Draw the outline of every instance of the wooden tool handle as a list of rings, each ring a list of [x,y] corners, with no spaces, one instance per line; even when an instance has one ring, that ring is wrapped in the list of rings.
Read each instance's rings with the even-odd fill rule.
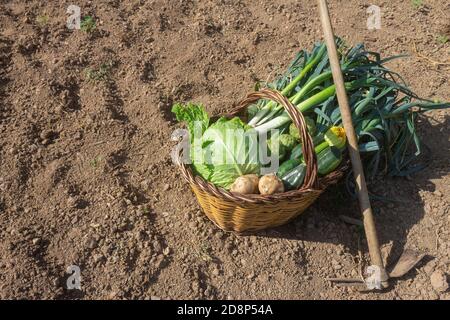
[[[359,203],[363,217],[364,227],[369,249],[372,264],[378,266],[381,272],[381,278],[384,286],[387,286],[388,277],[385,270],[383,263],[373,216],[368,193],[362,164],[359,152],[357,139],[352,120],[351,113],[344,83],[344,80],[340,66],[336,45],[326,0],[318,0],[322,25],[332,72],[334,82],[340,110],[344,127],[348,141],[348,147],[357,188]]]

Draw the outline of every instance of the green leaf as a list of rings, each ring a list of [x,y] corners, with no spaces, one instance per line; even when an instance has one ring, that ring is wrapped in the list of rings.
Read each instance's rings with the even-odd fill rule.
[[[209,125],[209,117],[204,108],[201,104],[197,104],[189,103],[186,105],[180,104],[178,103],[173,106],[171,110],[176,116],[177,121],[182,122],[186,122],[189,130],[191,143],[193,141],[194,137],[199,138],[205,131]]]

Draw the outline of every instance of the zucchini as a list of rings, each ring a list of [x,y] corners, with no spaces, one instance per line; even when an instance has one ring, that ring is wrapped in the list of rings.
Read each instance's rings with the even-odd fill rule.
[[[338,148],[334,147],[327,147],[319,153],[318,153],[317,157],[318,165],[318,173],[323,176],[328,174],[334,170],[338,167],[342,160],[342,154],[340,150]]]
[[[290,159],[294,159],[299,158],[302,156],[302,147],[301,143],[300,143],[293,148],[291,152]],[[324,135],[321,133],[320,133],[313,137],[313,143],[315,146],[319,146],[324,140]]]
[[[312,138],[313,142],[313,143],[315,146],[320,144],[324,139],[324,134],[322,133],[318,133],[317,135]]]
[[[297,159],[293,159],[287,160],[281,164],[277,172],[277,176],[280,177],[282,177],[291,170],[297,166],[302,162],[302,159],[298,158]]]
[[[302,144],[298,144],[292,149],[290,157],[291,161],[293,159],[300,159],[300,158],[302,155]]]
[[[291,190],[298,189],[303,182],[306,172],[306,166],[304,163],[300,163],[300,164],[288,172],[283,176],[281,178],[286,190]]]
[[[286,190],[291,190],[298,189],[303,182],[306,172],[306,165],[303,161],[303,157],[285,161],[280,167],[277,174],[278,176],[284,183]],[[326,175],[336,169],[342,161],[342,153],[336,146],[328,147],[326,142],[325,142],[316,147],[316,152],[319,150],[317,157],[318,165],[318,173],[322,176]]]
[[[316,146],[314,150],[316,154],[317,155],[318,155],[324,150],[329,147],[329,146],[328,142],[324,141],[323,142]]]

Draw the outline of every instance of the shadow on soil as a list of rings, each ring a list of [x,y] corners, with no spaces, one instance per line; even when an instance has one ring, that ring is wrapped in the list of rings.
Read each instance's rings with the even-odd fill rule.
[[[435,186],[432,180],[441,178],[449,173],[450,169],[447,160],[450,149],[449,130],[446,124],[450,117],[445,115],[445,120],[441,123],[431,125],[430,121],[424,116],[422,122],[418,125],[421,138],[430,150],[423,153],[430,153],[431,161],[428,167],[408,179],[404,178],[389,178],[381,180],[383,185],[368,186],[376,194],[381,191],[384,197],[395,201],[372,201],[373,210],[377,225],[377,230],[381,247],[392,241],[393,245],[387,260],[387,270],[391,270],[405,248],[408,233],[413,226],[422,220],[425,214],[424,203],[419,193],[421,191],[435,192]],[[257,233],[258,236],[299,240],[311,242],[321,242],[341,244],[347,248],[352,255],[358,255],[358,249],[368,253],[363,226],[350,225],[342,221],[338,216],[345,215],[357,219],[361,219],[356,198],[352,198],[346,191],[345,183],[342,181],[336,185],[329,187],[319,198],[316,202],[301,215],[286,225]],[[419,266],[427,263],[434,258],[428,254],[421,262]],[[411,277],[415,272],[413,268],[405,277]]]

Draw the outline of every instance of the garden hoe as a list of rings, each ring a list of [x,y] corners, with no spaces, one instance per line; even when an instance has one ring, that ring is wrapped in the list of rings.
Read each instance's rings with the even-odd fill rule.
[[[352,121],[350,109],[338,56],[336,45],[326,0],[318,0],[321,20],[333,77],[336,88],[336,92],[344,128],[348,139],[348,148],[357,189],[359,204],[363,217],[363,223],[372,265],[367,268],[367,273],[371,274],[366,280],[356,279],[347,279],[329,278],[328,280],[338,283],[341,286],[357,286],[365,290],[382,289],[388,288],[388,280],[391,278],[397,278],[402,276],[414,267],[424,256],[412,250],[405,250],[392,271],[388,274],[384,266],[382,258],[373,216],[358,147],[358,143]]]

